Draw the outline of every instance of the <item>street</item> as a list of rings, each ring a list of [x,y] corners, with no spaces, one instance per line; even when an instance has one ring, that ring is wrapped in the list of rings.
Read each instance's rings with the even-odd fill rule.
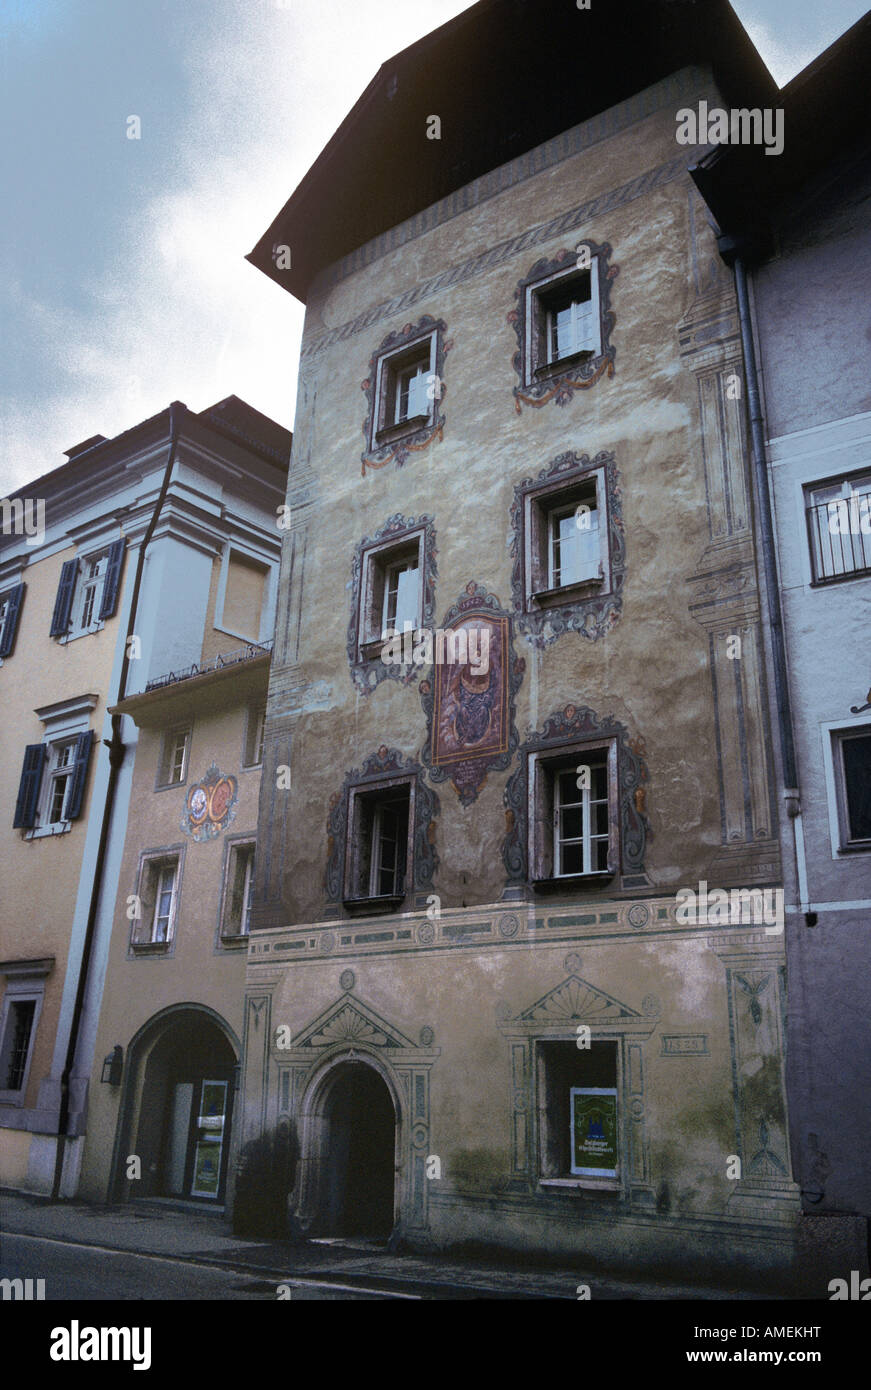
[[[45,1279],[45,1301],[142,1300],[205,1301],[222,1300],[277,1301],[279,1284],[255,1273],[244,1273],[218,1266],[82,1245],[71,1242],[14,1234],[3,1235],[0,1251],[0,1279]],[[331,1300],[349,1301],[416,1298],[416,1296],[355,1289],[335,1283],[287,1279],[291,1301]]]

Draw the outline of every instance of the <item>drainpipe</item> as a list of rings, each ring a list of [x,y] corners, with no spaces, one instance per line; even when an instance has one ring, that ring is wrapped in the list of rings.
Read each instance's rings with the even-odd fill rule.
[[[102,741],[109,751],[109,772],[87,922],[64,1068],[60,1080],[61,1091],[55,1166],[51,1201],[60,1199],[66,1143],[69,1138],[70,1082],[80,1032],[105,866],[105,861],[117,787],[117,777],[124,760],[125,746],[121,737],[122,715],[112,714],[112,739]],[[173,402],[169,409],[170,438],[168,455],[160,492],[138,554],[116,704],[124,699],[129,671],[130,638],[135,634],[139,597],[147,547],[151,540],[169,488],[176,452],[181,413],[187,409],[182,402]]]
[[[735,281],[747,387],[751,450],[757,508],[760,523],[762,555],[771,641],[777,715],[783,768],[784,786],[782,794],[787,815],[792,819],[798,891],[802,912],[808,913],[807,877],[800,809],[800,793],[794,743],[781,606],[763,425],[763,418],[752,329],[745,261],[739,250],[732,260]],[[721,238],[721,250],[725,250],[728,238]]]

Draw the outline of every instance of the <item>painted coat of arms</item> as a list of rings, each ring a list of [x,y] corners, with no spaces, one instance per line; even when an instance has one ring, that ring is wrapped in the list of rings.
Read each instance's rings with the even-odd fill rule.
[[[447,613],[442,631],[448,640],[436,647],[444,650],[446,659],[436,659],[429,679],[421,684],[420,691],[431,734],[423,758],[433,781],[451,780],[463,804],[474,802],[490,768],[506,768],[518,743],[513,720],[513,699],[522,679],[524,662],[513,655],[509,616],[485,587],[472,581],[456,605]]]
[[[181,821],[181,828],[197,843],[215,838],[225,830],[235,817],[238,794],[238,785],[235,777],[221,773],[216,764],[212,764],[203,778],[191,787],[186,799],[184,812]]]

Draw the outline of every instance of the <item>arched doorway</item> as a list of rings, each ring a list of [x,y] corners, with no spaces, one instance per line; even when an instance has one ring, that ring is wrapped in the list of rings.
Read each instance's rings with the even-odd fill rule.
[[[361,1236],[386,1239],[393,1229],[395,1213],[396,1145],[396,1112],[388,1085],[375,1068],[357,1060],[340,1063],[330,1074],[324,1088],[321,1114],[322,1178],[317,1229],[324,1235]]]
[[[143,1197],[164,1196],[219,1203],[223,1200],[227,1176],[237,1053],[229,1038],[230,1030],[214,1012],[196,1005],[175,1007],[152,1019],[130,1044],[130,1063],[119,1138],[117,1183],[124,1191],[126,1154],[136,1154],[140,1160],[140,1178],[129,1186],[126,1195]]]

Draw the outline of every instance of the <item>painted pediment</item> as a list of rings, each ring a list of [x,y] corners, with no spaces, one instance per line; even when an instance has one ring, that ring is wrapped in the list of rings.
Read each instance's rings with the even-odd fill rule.
[[[414,1043],[355,996],[347,994],[330,1006],[305,1028],[295,1041],[295,1048],[325,1048],[341,1044],[357,1044],[383,1048],[415,1048]]]
[[[602,1022],[631,1021],[641,1021],[642,1015],[578,976],[573,974],[517,1016],[517,1022],[530,1023],[562,1023],[573,1020],[586,1020]]]

